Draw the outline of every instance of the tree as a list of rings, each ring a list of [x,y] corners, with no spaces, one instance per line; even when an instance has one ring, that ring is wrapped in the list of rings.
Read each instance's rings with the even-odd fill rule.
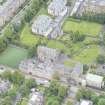
[[[26,79],[24,84],[29,88],[29,89],[34,88],[37,86],[36,81],[33,79]]]
[[[79,102],[81,98],[82,100],[83,96],[81,90],[79,90],[76,95],[76,98]]]
[[[84,75],[89,69],[89,66],[85,64],[83,66],[83,71]]]
[[[52,82],[51,80],[51,83],[49,87],[45,90],[46,101],[46,105],[61,105],[62,102],[65,96],[66,96],[67,90],[68,89],[67,86],[62,86],[57,80],[53,80]]]
[[[77,32],[74,33],[73,31],[71,34],[71,38],[73,42],[83,41],[85,39],[85,35],[84,34],[80,34],[77,30]]]
[[[104,64],[105,62],[105,56],[103,55],[98,55],[98,57],[96,59],[97,63],[102,64]]]
[[[103,98],[99,99],[99,100],[97,105],[105,105],[105,99]]]
[[[68,88],[65,86],[59,86],[58,95],[59,96],[60,96],[63,100],[64,96],[66,96]]]
[[[7,46],[7,44],[5,40],[3,39],[5,38],[0,38],[0,52],[4,51]]]
[[[70,100],[69,102],[68,100],[67,105],[73,105],[73,104]]]
[[[12,74],[12,78],[11,76],[12,80],[12,82],[15,84],[21,85],[24,81],[25,77],[22,75],[23,74],[19,72],[21,71],[16,71]]]
[[[12,74],[10,70],[9,72],[8,70],[2,73],[4,74],[0,75],[3,76],[1,77],[10,81],[13,79],[11,78]]]

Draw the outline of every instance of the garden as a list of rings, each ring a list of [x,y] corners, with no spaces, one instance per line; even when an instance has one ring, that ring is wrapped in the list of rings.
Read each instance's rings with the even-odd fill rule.
[[[102,25],[97,23],[84,21],[73,19],[67,19],[69,20],[65,21],[63,28],[64,32],[72,32],[70,31],[74,32],[78,32],[77,31],[82,34],[86,34],[92,36],[90,35],[95,36],[97,36],[101,30],[102,26]]]

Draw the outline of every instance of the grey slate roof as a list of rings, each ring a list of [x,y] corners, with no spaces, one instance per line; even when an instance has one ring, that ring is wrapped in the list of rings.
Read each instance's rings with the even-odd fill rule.
[[[44,15],[40,15],[35,21],[33,25],[33,29],[34,28],[42,32],[46,32],[49,28],[52,23],[52,19],[48,16]]]
[[[48,8],[58,13],[60,13],[65,7],[65,0],[53,0],[53,3],[52,1]]]

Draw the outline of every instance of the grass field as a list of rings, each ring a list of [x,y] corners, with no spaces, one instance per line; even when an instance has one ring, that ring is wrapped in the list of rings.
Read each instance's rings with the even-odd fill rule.
[[[39,40],[39,37],[36,35],[32,34],[31,28],[27,23],[23,30],[21,34],[20,39],[21,43],[26,45],[29,46],[33,46],[37,44]]]
[[[75,55],[73,59],[81,62],[87,64],[91,63],[95,61],[97,56],[98,56],[99,52],[99,50],[98,46],[94,45],[92,46],[88,46],[90,47],[83,49],[85,50],[82,50],[80,54],[77,54],[76,57]]]
[[[26,59],[28,55],[28,51],[22,48],[17,47],[13,47],[9,46],[4,52],[0,54],[0,64],[1,64],[15,68],[18,67],[19,64],[21,60],[22,60]]]
[[[72,21],[68,20],[67,20],[64,25],[63,28],[64,32],[70,32],[71,31],[76,32],[77,31],[83,34],[88,34],[93,36],[97,36],[100,31],[102,27],[100,24],[90,22],[84,21],[76,21],[70,20]]]
[[[55,48],[60,50],[64,50],[65,48],[64,44],[54,40],[50,40],[49,42],[48,40],[47,46],[51,48]]]
[[[75,65],[76,64],[72,61],[70,60],[68,60],[64,62],[64,65],[68,67],[74,67]]]

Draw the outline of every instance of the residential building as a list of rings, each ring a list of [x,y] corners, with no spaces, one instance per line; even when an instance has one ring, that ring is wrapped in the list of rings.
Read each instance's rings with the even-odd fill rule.
[[[88,100],[81,100],[79,105],[93,105],[93,102]]]
[[[38,46],[37,51],[37,57],[35,58],[26,60],[21,62],[19,66],[19,69],[26,74],[29,74],[33,76],[37,76],[37,77],[49,80],[53,78],[52,77],[55,71],[56,71],[54,67],[54,64],[59,57],[60,56],[60,52],[56,49],[49,48],[44,46]]]
[[[100,76],[94,74],[88,73],[86,76],[86,84],[89,86],[101,89],[102,88],[104,87],[104,80],[102,79],[105,79],[101,76]]]
[[[42,93],[41,92],[33,91],[30,95],[30,99],[28,105],[44,105],[44,97]]]
[[[42,79],[47,80],[51,80],[52,78],[52,76],[55,70],[54,71],[53,64],[50,62],[46,62],[48,61],[43,62],[37,61],[38,62],[34,63],[33,64],[34,60],[24,60],[26,61],[22,61],[19,66],[19,68],[24,74],[29,75],[32,77],[44,78]],[[37,60],[36,58],[35,60]]]
[[[0,79],[0,94],[5,92],[8,91],[8,90],[11,86],[10,82],[8,80],[4,81],[5,80]]]
[[[84,12],[88,12],[97,13],[105,13],[105,0],[85,0],[85,1],[82,6],[81,10]]]
[[[49,48],[44,46],[38,46],[37,53],[38,58],[39,60],[44,62],[45,61],[51,61],[52,63],[57,60],[60,55],[60,51],[59,51],[56,49]]]
[[[52,25],[53,21],[49,16],[44,15],[40,15],[40,17],[39,15],[33,24],[32,27],[32,31],[33,33],[47,37],[49,37],[47,36],[51,34],[49,33],[51,33],[53,29],[51,23]]]
[[[27,0],[8,0],[1,6],[0,7],[0,25],[1,23],[0,27],[1,27],[13,17],[18,9],[20,9],[18,8],[22,6],[22,4]]]
[[[67,0],[53,0],[49,6],[48,7],[48,13],[54,16],[64,16],[67,12],[67,5],[66,7]]]

